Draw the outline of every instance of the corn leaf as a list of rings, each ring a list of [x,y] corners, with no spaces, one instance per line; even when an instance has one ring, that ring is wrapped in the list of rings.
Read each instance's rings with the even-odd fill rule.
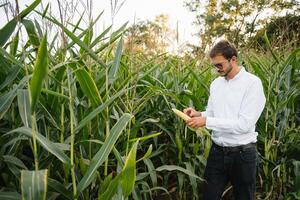
[[[37,142],[48,151],[51,153],[64,163],[68,165],[69,165],[70,161],[69,157],[66,155],[64,153],[58,146],[49,140],[39,133],[37,131],[36,136]],[[6,134],[16,133],[20,133],[25,135],[29,137],[32,137],[32,129],[25,127],[20,127],[9,132]]]
[[[94,28],[90,27],[86,30],[88,30],[86,34],[85,35],[84,40],[83,38],[83,43],[88,47],[90,46],[93,35],[93,29]],[[79,51],[81,55],[85,52],[86,52],[85,49],[84,49],[81,47],[80,51]]]
[[[115,194],[116,194],[120,181],[122,177],[122,172],[115,177],[115,178],[110,181],[108,186],[107,187],[107,188],[104,193],[100,194],[98,198],[98,200],[105,200],[112,199]]]
[[[201,178],[191,171],[190,171],[179,166],[173,165],[164,165],[162,166],[161,166],[157,168],[156,167],[156,171],[165,171],[163,170],[172,171],[179,171],[185,174],[200,180],[201,181],[205,180]]]
[[[105,192],[108,187],[110,182],[111,182],[113,177],[113,173],[110,173],[109,175],[105,177],[105,179],[101,182],[98,194],[98,197],[101,193]]]
[[[137,148],[139,141],[139,140],[135,142],[132,148],[129,153],[124,166],[122,174],[121,183],[122,188],[122,192],[126,199],[131,193],[134,187],[136,178],[136,156]]]
[[[128,23],[127,21],[126,23],[125,23],[117,30],[112,33],[111,36],[110,42],[115,41],[115,38],[118,38],[121,34],[122,36],[123,32],[127,29],[125,29]]]
[[[35,27],[33,22],[29,20],[24,19],[21,21],[23,25],[24,25],[28,35],[29,39],[31,43],[34,47],[38,47],[40,44],[39,38],[36,32]]]
[[[17,55],[16,54],[19,42],[19,31],[17,31],[17,32],[13,39],[12,38],[12,43],[10,45],[10,54],[13,56]]]
[[[118,164],[121,165],[119,166],[123,168],[124,164],[124,161],[121,156],[117,149],[114,147],[113,148],[113,152],[115,156],[115,157],[118,161]],[[97,143],[102,145],[105,143],[99,140],[91,139],[92,140],[88,140],[80,141],[80,143],[84,142],[88,142]]]
[[[100,105],[101,101],[100,93],[99,92],[95,82],[94,81],[89,73],[84,69],[79,69],[75,71],[75,75],[77,79],[79,82],[81,88],[84,93],[88,98],[94,107]]]
[[[92,58],[101,65],[101,66],[106,67],[106,65],[103,61],[102,62],[93,50],[91,49],[83,42],[70,31],[67,28],[63,27],[64,32],[77,44],[88,53],[91,57]]]
[[[18,60],[12,55],[11,55],[2,48],[0,46],[0,61],[3,62],[3,61],[7,63],[8,61],[12,63],[10,64],[13,64],[19,66],[21,68],[23,67],[22,63]],[[3,69],[4,66],[7,67],[4,65],[0,65],[1,68]]]
[[[33,74],[30,84],[31,102],[31,111],[33,111],[38,101],[39,96],[42,88],[43,81],[45,78],[48,72],[48,64],[47,40],[47,36],[45,35],[42,40],[38,51]]]
[[[78,21],[75,25],[71,25],[74,26],[74,30],[73,28],[72,33],[76,33],[74,32],[78,29],[82,29],[78,27],[80,26],[79,25],[84,15],[84,13],[83,13]],[[96,18],[94,21],[93,20],[89,26],[92,27],[93,27],[98,20],[99,20],[102,15],[104,11],[102,11]],[[87,32],[90,29],[85,29],[87,30],[84,30],[77,36],[79,39],[83,37]],[[70,44],[67,45],[67,49],[71,48],[75,43],[74,41],[71,41]],[[51,18],[49,18],[47,19],[51,20]],[[92,49],[92,46],[91,47]]]
[[[74,27],[74,30],[73,28],[72,33],[76,33],[74,32],[78,29],[82,30],[79,26],[82,20],[85,13],[82,13],[79,19],[75,25],[74,25],[70,23],[70,25]],[[80,38],[84,35],[83,33],[81,37],[81,33],[78,37]],[[74,46],[74,43],[73,44]]]
[[[18,74],[20,70],[20,67],[18,66],[13,66],[10,71],[8,75],[7,75],[5,79],[1,84],[0,86],[0,90],[1,90],[10,84],[10,83],[14,81]]]
[[[109,72],[109,81],[110,85],[116,78],[116,75],[119,69],[121,57],[122,56],[123,40],[122,38],[121,38],[118,44],[115,54],[115,58],[113,64],[110,69]]]
[[[28,79],[28,78],[26,75],[20,82],[17,86],[15,86],[12,90],[7,93],[6,93],[1,96],[0,97],[0,119],[2,119],[2,118],[10,107],[14,99],[17,94],[17,90],[22,87],[23,87],[25,83]]]
[[[69,36],[72,40],[72,41],[78,45],[88,53],[91,57],[93,59],[101,65],[101,66],[106,67],[106,64],[102,61],[99,58],[95,52],[87,46],[84,42],[80,40],[80,36],[81,37],[86,34],[84,34],[79,36],[78,37],[73,34],[75,33],[73,33],[62,25],[62,24],[55,19],[54,18],[45,16],[45,18],[57,25],[61,27],[68,37]],[[71,47],[73,45],[68,45],[68,47]],[[39,14],[42,14],[38,12],[36,12]]]
[[[22,170],[21,173],[21,186],[22,196],[22,200],[46,200],[47,186],[47,170],[43,170],[33,171]]]
[[[63,196],[67,199],[73,199],[73,194],[68,190],[67,190],[63,184],[53,179],[49,178],[48,179],[49,192],[51,190],[53,190],[60,193]]]
[[[17,92],[18,104],[19,113],[21,117],[23,123],[25,127],[31,127],[31,114],[29,98],[28,90],[23,89],[19,89]]]
[[[114,42],[123,35],[123,32],[126,27],[128,23],[128,22],[124,24],[120,27],[120,28],[111,34],[110,40],[106,43],[102,45],[101,46],[101,47],[94,52],[97,54],[99,53]]]
[[[92,159],[89,167],[83,178],[80,181],[77,188],[78,193],[80,193],[91,183],[92,179],[93,176],[102,163],[107,159],[117,140],[125,128],[127,124],[131,119],[132,115],[125,113],[117,122],[112,128],[109,135],[104,142],[100,149]]]
[[[145,140],[155,137],[156,137],[162,134],[162,132],[157,132],[159,133],[156,133],[144,136],[145,137],[134,138],[129,140],[129,142],[134,142],[138,140],[142,141]]]
[[[146,158],[147,159],[143,159],[143,161],[146,165],[149,172],[152,183],[152,187],[156,187],[157,185],[157,173],[156,173],[154,165],[150,159]]]
[[[11,20],[1,29],[0,30],[0,47],[2,47],[7,41],[10,37],[11,35],[14,31],[17,24],[17,19],[15,18]]]
[[[207,93],[209,93],[209,87],[208,89],[206,82],[201,79],[200,79],[199,75],[197,75],[191,67],[188,67],[188,68],[190,72],[200,85],[204,88]]]
[[[104,36],[111,30],[112,26],[110,26],[102,32],[99,36],[97,36],[91,44],[90,46],[91,48],[95,46],[97,44],[98,44],[101,39],[103,39]]]
[[[192,186],[193,190],[193,195],[198,198],[199,198],[198,196],[199,190],[198,192],[196,178],[194,177],[189,176],[190,184]],[[185,163],[187,170],[194,172],[195,170],[191,163],[189,162],[185,162]]]
[[[300,193],[300,161],[295,160],[293,161],[294,169],[294,175],[295,173],[294,182],[294,187],[295,191]]]
[[[3,161],[6,163],[12,164],[20,168],[28,170],[27,169],[27,168],[23,162],[18,158],[14,156],[10,155],[3,155]]]
[[[37,0],[35,1],[31,4],[24,10],[19,14],[19,18],[23,19],[25,17],[32,11],[36,8],[41,1],[42,0]]]
[[[14,90],[11,91],[1,96],[0,97],[0,119],[2,119],[2,118],[5,114],[9,108],[12,102],[16,95],[16,91]]]
[[[34,23],[37,30],[37,31],[39,38],[42,38],[43,36],[42,29],[40,25],[36,19],[34,19]]]
[[[0,192],[0,199],[7,200],[19,200],[21,199],[21,195],[19,193],[15,192]]]
[[[147,151],[142,158],[141,158],[136,162],[138,162],[147,158],[152,154],[152,148],[153,150],[152,144],[151,144],[148,149]]]
[[[122,95],[131,88],[127,88],[129,89],[123,89],[111,97],[105,102],[96,108],[85,117],[79,122],[77,127],[75,128],[75,132],[77,132],[83,128],[89,122],[93,119],[100,113],[116,99],[120,97]]]
[[[280,61],[280,59],[279,58],[273,50],[270,42],[267,35],[267,32],[265,32],[264,35],[264,37],[263,37],[267,45],[267,46],[271,53],[273,57],[276,61],[278,64]]]
[[[43,19],[46,14],[49,8],[49,3],[48,3],[42,14],[42,17]]]
[[[59,97],[65,100],[68,100],[69,97],[60,93],[50,90],[44,88],[40,91],[46,94],[52,95],[58,97]]]

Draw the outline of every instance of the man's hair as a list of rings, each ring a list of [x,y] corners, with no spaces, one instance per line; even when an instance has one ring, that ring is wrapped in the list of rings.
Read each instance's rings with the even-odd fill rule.
[[[209,54],[210,58],[212,58],[216,56],[223,56],[227,59],[229,59],[236,55],[237,58],[237,51],[234,45],[227,41],[227,40],[223,40],[214,45],[212,49],[211,49]]]

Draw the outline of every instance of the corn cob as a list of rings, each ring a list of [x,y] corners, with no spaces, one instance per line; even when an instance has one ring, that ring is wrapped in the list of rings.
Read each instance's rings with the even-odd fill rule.
[[[191,130],[196,132],[197,135],[201,137],[206,135],[210,136],[209,132],[203,127],[198,128],[196,129],[189,127],[190,130],[191,128]],[[173,108],[172,107],[173,112],[185,121],[188,121],[186,120],[190,119],[190,117],[181,111],[177,109]]]
[[[172,107],[173,112],[185,121],[189,120],[191,118],[189,116],[177,109],[173,108]]]

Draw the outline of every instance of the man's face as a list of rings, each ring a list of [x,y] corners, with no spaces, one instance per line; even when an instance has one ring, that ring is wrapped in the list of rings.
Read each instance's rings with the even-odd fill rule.
[[[229,60],[225,58],[225,57],[221,55],[218,55],[212,58],[211,59],[211,60],[213,66],[217,71],[219,75],[224,77],[228,75],[228,73],[232,70],[231,59]]]

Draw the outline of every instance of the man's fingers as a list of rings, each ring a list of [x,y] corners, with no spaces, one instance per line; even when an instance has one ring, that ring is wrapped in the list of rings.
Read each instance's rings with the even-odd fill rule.
[[[193,125],[194,127],[194,123],[195,123],[193,119],[189,119],[188,121],[187,119],[187,125],[192,127]]]
[[[190,117],[196,117],[197,116],[195,112],[191,112]]]
[[[188,126],[192,128],[196,128],[196,124],[192,123],[189,125]]]
[[[191,112],[191,108],[186,108],[185,110],[184,108],[184,113],[187,114]]]
[[[186,123],[189,127],[194,128],[198,128],[199,127],[198,120],[197,118],[192,118],[188,120],[187,119]]]
[[[184,109],[184,113],[191,117],[192,117],[193,113],[194,113],[194,109],[189,107],[190,108]]]

